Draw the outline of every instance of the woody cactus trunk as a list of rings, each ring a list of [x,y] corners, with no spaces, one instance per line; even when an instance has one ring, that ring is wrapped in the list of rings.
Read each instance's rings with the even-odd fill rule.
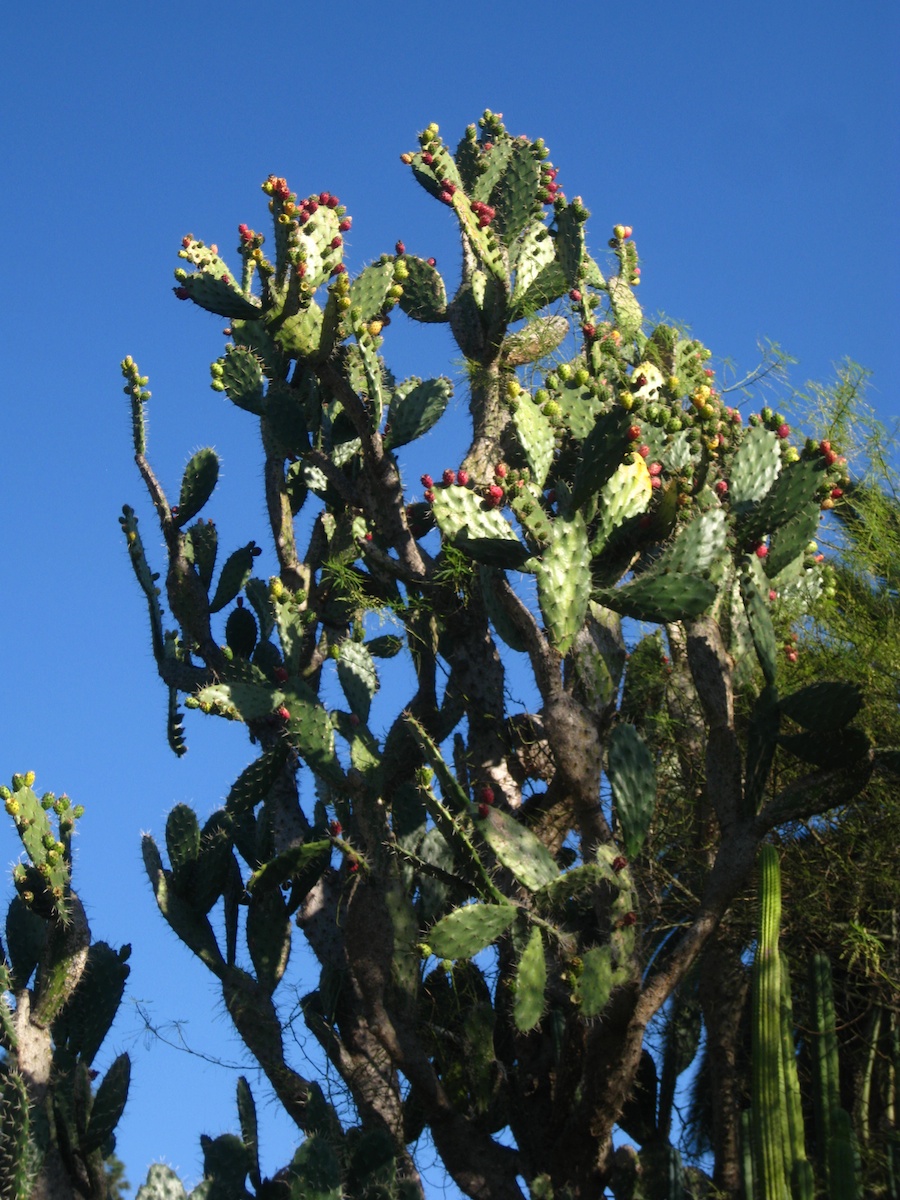
[[[175,295],[227,319],[229,342],[212,368],[212,386],[260,427],[273,574],[253,574],[262,550],[252,543],[230,553],[216,572],[218,529],[207,515],[220,468],[213,449],[196,452],[171,499],[149,464],[144,423],[147,380],[130,357],[123,362],[137,460],[169,553],[163,581],[148,563],[132,507],[121,517],[132,563],[148,604],[156,664],[169,692],[169,742],[185,752],[180,705],[244,724],[257,754],[206,823],[181,804],[168,817],[165,860],[149,836],[143,854],[158,906],[174,931],[217,978],[235,1027],[305,1140],[285,1178],[303,1179],[313,1156],[330,1182],[309,1195],[373,1195],[370,1175],[352,1172],[354,1139],[380,1138],[392,1160],[378,1194],[422,1195],[413,1148],[426,1126],[448,1173],[467,1196],[596,1198],[617,1176],[611,1138],[634,1089],[646,1028],[694,963],[753,868],[759,844],[776,825],[842,803],[865,784],[874,754],[850,723],[860,698],[827,683],[781,699],[775,666],[791,620],[829,579],[810,542],[845,468],[831,446],[795,448],[782,417],[765,409],[745,423],[717,392],[706,348],[664,324],[647,330],[636,293],[641,271],[630,227],[613,227],[610,274],[587,251],[585,205],[565,197],[543,141],[511,136],[490,111],[451,150],[431,124],[402,163],[459,228],[462,270],[452,297],[433,260],[398,245],[351,279],[342,260],[351,217],[327,191],[300,200],[281,177],[263,183],[274,229],[270,240],[242,223],[234,266],[193,236],[184,238]],[[450,378],[396,380],[384,358],[397,319],[447,325],[466,364],[471,435],[465,459],[410,493],[403,482],[404,447],[447,418]],[[685,829],[698,848],[677,921],[654,904],[651,875],[665,859],[666,776],[636,727],[635,714],[651,681],[686,720],[703,762]],[[315,1083],[289,1061],[281,1015],[302,988],[304,1021],[352,1099],[358,1126],[344,1130]],[[291,942],[301,933],[322,969],[312,989],[289,970]],[[735,678],[756,698],[746,754],[734,729]],[[776,752],[809,763],[783,791],[768,784]],[[535,683],[534,712],[510,707],[509,674]],[[409,660],[416,683],[405,697],[389,685],[393,655]],[[237,1189],[262,1186],[249,1160],[232,1160]],[[393,633],[376,633],[373,614],[391,619]]]

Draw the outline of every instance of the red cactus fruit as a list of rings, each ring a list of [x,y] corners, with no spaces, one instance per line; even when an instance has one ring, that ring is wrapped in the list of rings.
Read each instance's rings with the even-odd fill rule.
[[[445,486],[453,485],[456,481],[456,475],[454,471],[448,468],[443,471],[442,476],[442,481]]]

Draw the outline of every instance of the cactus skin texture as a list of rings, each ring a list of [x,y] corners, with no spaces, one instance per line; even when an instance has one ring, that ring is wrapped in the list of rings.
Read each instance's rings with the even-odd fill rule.
[[[769,594],[815,595],[825,572],[807,546],[820,506],[846,474],[836,455],[794,448],[768,417],[744,425],[715,386],[709,350],[666,324],[644,327],[637,248],[627,226],[614,226],[609,270],[586,251],[584,202],[565,197],[543,141],[513,136],[490,110],[452,148],[430,124],[402,163],[457,229],[463,254],[455,292],[424,247],[397,246],[350,277],[343,240],[352,218],[328,191],[300,196],[274,174],[262,183],[273,225],[268,238],[241,224],[234,266],[203,240],[184,238],[175,294],[227,319],[229,343],[211,367],[211,388],[259,428],[267,535],[222,555],[213,516],[220,463],[210,449],[190,458],[174,505],[148,460],[146,379],[130,356],[122,362],[136,461],[165,543],[166,571],[151,569],[132,507],[120,518],[131,562],[149,610],[153,655],[169,696],[169,744],[186,750],[179,700],[187,711],[232,721],[250,737],[255,755],[207,821],[176,805],[166,825],[164,854],[148,834],[143,857],[157,904],[176,936],[215,976],[238,1032],[304,1141],[279,1178],[297,1197],[423,1196],[410,1146],[427,1126],[454,1182],[465,1194],[513,1200],[524,1177],[536,1196],[584,1200],[613,1185],[612,1134],[641,1068],[641,1038],[750,876],[754,849],[774,826],[821,809],[809,790],[772,799],[770,769],[777,756],[807,756],[833,738],[863,766],[872,751],[852,722],[857,699],[838,687],[780,696],[778,640],[794,616]],[[659,886],[652,867],[667,856],[666,770],[648,720],[656,709],[681,722],[680,697],[707,753],[707,781],[678,782],[708,807],[715,869],[659,896],[664,916],[642,911]],[[362,1125],[345,1131],[313,1082],[292,1065],[277,1006],[295,985],[294,937],[305,936],[321,973],[300,1004],[306,1024],[348,1090]],[[259,1176],[252,1100],[239,1091],[240,1134],[205,1140],[203,1196],[276,1195]],[[449,373],[396,377],[387,362],[392,320],[444,325],[466,367],[466,397],[454,400]],[[689,1180],[664,1127],[652,1123],[652,1141],[621,1175],[622,1195],[646,1181],[661,1195],[679,1196]],[[461,457],[408,484],[408,446],[451,444],[435,431],[466,402],[472,433]],[[758,699],[746,762],[734,718],[736,681]],[[526,675],[535,711],[514,699],[500,640]],[[182,1195],[172,1173],[156,1167],[138,1195]],[[628,660],[629,617],[661,627]],[[825,763],[848,797],[866,780]],[[384,684],[394,670],[411,681],[405,702]],[[35,959],[33,927],[22,925],[20,959]],[[765,1053],[779,1053],[781,1023],[772,1017]],[[702,923],[690,900],[716,891]],[[508,1126],[519,1147],[515,1154],[493,1137]]]
[[[87,1200],[105,1200],[107,1193],[104,1161],[115,1151],[115,1129],[126,1105],[130,1078],[130,1056],[120,1053],[93,1088],[91,1066],[115,1019],[129,971],[129,945],[116,952],[104,942],[92,942],[83,905],[71,886],[71,839],[83,811],[64,795],[45,794],[40,800],[32,790],[34,775],[14,775],[11,788],[0,787],[0,793],[21,839],[27,860],[13,868],[17,892],[7,911],[5,948],[0,966],[0,1043],[5,1054],[0,1069],[0,1195],[22,1200],[35,1196],[83,1197]]]

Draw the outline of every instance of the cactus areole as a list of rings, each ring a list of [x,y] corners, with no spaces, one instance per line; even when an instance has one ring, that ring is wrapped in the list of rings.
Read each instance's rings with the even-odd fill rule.
[[[354,274],[344,266],[350,215],[329,192],[301,197],[274,175],[263,183],[272,229],[263,236],[242,222],[233,256],[186,236],[175,294],[225,319],[229,341],[212,368],[212,388],[260,427],[267,526],[255,544],[219,552],[214,510],[219,461],[211,449],[194,454],[172,499],[150,465],[144,421],[147,380],[130,357],[122,363],[137,460],[168,550],[166,564],[150,565],[133,508],[122,511],[129,556],[148,605],[155,661],[169,692],[169,744],[185,752],[182,705],[245,724],[256,755],[206,824],[180,805],[166,826],[166,857],[145,837],[145,862],[159,907],[174,932],[220,981],[227,1012],[305,1141],[290,1170],[331,1172],[335,1196],[363,1194],[360,1137],[389,1148],[382,1183],[391,1196],[423,1196],[412,1147],[426,1126],[449,1175],[466,1195],[489,1200],[535,1195],[593,1199],[617,1181],[611,1134],[628,1113],[648,1024],[692,966],[753,869],[759,845],[776,825],[836,804],[862,787],[872,758],[864,738],[850,739],[855,755],[780,793],[767,783],[779,740],[778,646],[829,570],[808,551],[823,500],[842,484],[845,469],[830,448],[796,450],[778,413],[743,424],[724,406],[700,343],[665,325],[647,326],[637,297],[638,251],[631,227],[611,224],[610,255],[591,257],[585,204],[567,197],[543,141],[514,136],[488,111],[452,149],[431,124],[401,165],[458,227],[462,258],[452,280],[410,239]],[[400,322],[446,325],[467,368],[468,452],[450,468],[437,455],[418,492],[403,449],[448,417],[450,376],[398,379],[389,371],[390,337]],[[304,1020],[351,1095],[359,1126],[350,1136],[284,1038],[276,1004],[299,986]],[[673,771],[691,798],[680,830],[704,846],[682,888],[660,888],[657,871],[667,860]],[[646,720],[649,695],[694,732],[684,754],[662,764]],[[745,754],[734,724],[738,686],[766,711]],[[319,981],[291,973],[291,939],[304,935],[321,968]],[[533,683],[533,710],[515,706],[510,678]],[[387,686],[398,653],[409,693]],[[827,687],[820,697],[823,727],[835,725]]]

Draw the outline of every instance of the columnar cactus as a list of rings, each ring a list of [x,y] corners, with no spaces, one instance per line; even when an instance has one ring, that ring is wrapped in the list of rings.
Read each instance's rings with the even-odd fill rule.
[[[115,1018],[129,971],[129,945],[117,952],[103,942],[92,943],[83,905],[71,886],[71,838],[84,809],[66,797],[45,793],[40,799],[32,789],[34,773],[13,775],[12,787],[0,787],[0,795],[21,839],[26,857],[12,871],[17,894],[7,909],[4,944],[0,952],[0,1038],[4,1057],[0,1070],[0,1195],[16,1200],[42,1200],[80,1196],[90,1200],[106,1200],[107,1190],[104,1162],[115,1150],[115,1127],[125,1109],[131,1068],[127,1053],[118,1055],[94,1089],[92,1064]]]
[[[610,275],[587,251],[585,205],[564,195],[543,142],[514,136],[488,111],[452,152],[432,124],[402,162],[459,226],[462,265],[455,284],[401,243],[351,280],[343,258],[350,216],[328,191],[301,198],[278,176],[263,182],[274,227],[272,242],[242,223],[234,268],[206,242],[184,238],[175,294],[225,318],[231,340],[212,367],[212,387],[260,425],[274,574],[257,577],[255,543],[236,549],[216,572],[218,529],[203,513],[214,497],[219,461],[210,449],[193,455],[173,504],[149,464],[143,415],[148,382],[130,356],[121,364],[131,405],[135,455],[168,548],[164,590],[147,560],[132,507],[121,518],[133,566],[149,607],[154,655],[169,692],[169,743],[185,751],[180,705],[244,723],[259,753],[206,824],[180,806],[166,825],[167,865],[149,836],[143,851],[158,905],[174,931],[220,980],[227,1011],[316,1156],[316,1086],[288,1063],[275,1000],[287,970],[293,929],[300,927],[321,965],[321,981],[303,1002],[305,1020],[355,1100],[362,1136],[388,1139],[400,1183],[420,1188],[410,1146],[426,1124],[450,1175],[469,1196],[517,1198],[523,1176],[538,1195],[597,1196],[613,1174],[612,1138],[642,1064],[642,1032],[683,978],[752,870],[757,846],[774,825],[828,807],[862,788],[875,756],[851,722],[856,699],[835,684],[792,697],[778,693],[779,641],[828,576],[811,543],[821,505],[846,472],[831,448],[795,449],[782,416],[764,409],[745,425],[716,387],[708,349],[664,324],[647,330],[636,294],[641,269],[630,227],[614,225]],[[383,357],[398,310],[414,322],[446,323],[467,365],[471,440],[463,461],[422,476],[422,497],[404,491],[402,449],[444,419],[453,386],[447,377],[395,379]],[[670,853],[664,797],[678,763],[656,761],[641,697],[649,686],[694,729],[702,776],[688,823],[704,840],[707,869],[655,902],[655,871]],[[386,717],[374,704],[388,658],[404,649],[416,678],[412,693]],[[507,669],[532,677],[540,700],[533,713],[508,708]],[[777,753],[822,767],[778,792],[769,782]],[[736,679],[757,701],[746,754],[735,731]],[[665,634],[627,654],[630,620],[659,625]],[[392,620],[396,633],[372,636],[370,613]],[[301,770],[313,781],[315,800],[297,789]],[[663,647],[679,682],[666,683]]]

